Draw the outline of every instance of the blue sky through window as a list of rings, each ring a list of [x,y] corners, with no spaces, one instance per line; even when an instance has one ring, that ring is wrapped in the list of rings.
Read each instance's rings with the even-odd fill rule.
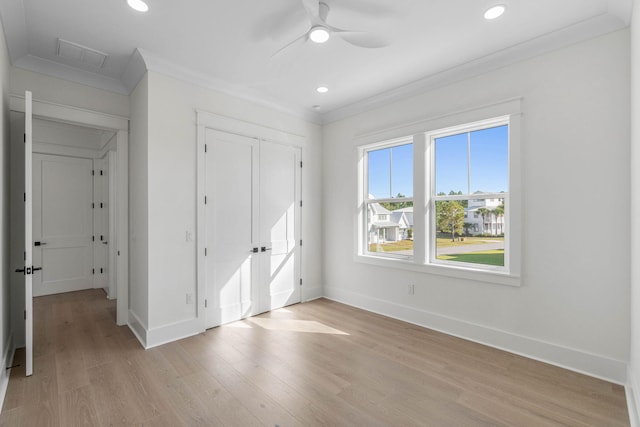
[[[396,197],[399,193],[406,197],[413,197],[413,144],[406,144],[378,150],[368,151],[368,193],[376,199]]]
[[[436,179],[436,194],[462,191],[465,194],[478,191],[487,192],[508,192],[508,126],[505,125],[471,132],[453,135],[436,139],[435,171]]]

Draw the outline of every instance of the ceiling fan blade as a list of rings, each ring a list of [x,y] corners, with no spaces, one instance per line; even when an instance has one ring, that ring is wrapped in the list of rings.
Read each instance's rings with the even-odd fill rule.
[[[272,58],[274,57],[286,49],[292,46],[297,43],[306,41],[308,37],[308,33],[306,31],[303,35],[295,39],[289,43],[285,45],[272,54],[271,57]]]
[[[343,31],[336,31],[337,34],[345,41],[350,44],[358,47],[367,48],[383,48],[389,46],[390,42],[383,37],[375,35],[370,33],[349,31],[341,30]]]

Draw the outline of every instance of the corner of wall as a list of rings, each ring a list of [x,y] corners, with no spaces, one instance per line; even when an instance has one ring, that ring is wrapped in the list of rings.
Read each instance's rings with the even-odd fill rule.
[[[0,410],[2,408],[6,394],[8,388],[11,369],[0,369]],[[11,333],[4,347],[5,351],[2,359],[3,367],[7,367],[12,366],[13,358],[15,353],[15,349],[13,341]]]
[[[628,382],[625,388],[628,409],[631,427],[640,427],[640,384],[636,380],[636,376],[634,376],[634,372],[632,367],[629,367],[628,376]]]

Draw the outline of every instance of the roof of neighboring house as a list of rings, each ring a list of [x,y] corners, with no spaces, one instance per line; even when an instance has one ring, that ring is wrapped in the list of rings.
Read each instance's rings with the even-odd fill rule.
[[[377,222],[373,222],[372,225],[375,228],[383,228],[398,227],[399,225],[398,223],[390,221],[379,221]]]
[[[382,206],[381,204],[377,203],[372,203],[368,206],[370,206],[374,213],[374,214],[378,215],[383,214],[390,214],[391,211],[390,211]]]

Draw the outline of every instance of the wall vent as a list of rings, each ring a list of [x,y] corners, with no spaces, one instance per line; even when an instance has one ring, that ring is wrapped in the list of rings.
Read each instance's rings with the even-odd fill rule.
[[[85,46],[58,38],[57,56],[98,69],[103,67],[105,61],[108,55],[107,54]]]

